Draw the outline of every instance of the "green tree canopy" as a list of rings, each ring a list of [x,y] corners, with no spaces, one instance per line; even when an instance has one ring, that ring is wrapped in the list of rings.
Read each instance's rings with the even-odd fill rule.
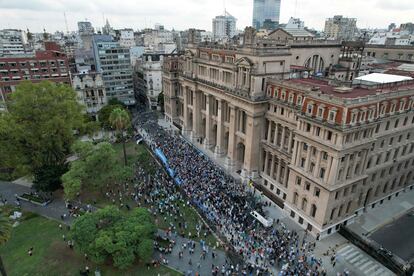
[[[125,143],[124,135],[124,131],[131,127],[131,119],[129,113],[124,109],[119,108],[115,108],[111,113],[109,119],[112,128],[117,130],[121,140],[122,140],[125,165],[127,165],[127,159]]]
[[[81,108],[76,99],[76,93],[67,85],[53,83],[48,81],[35,84],[30,82],[24,82],[16,87],[16,91],[12,93],[10,99],[7,103],[9,111],[2,115],[0,121],[0,168],[13,168],[20,172],[33,174],[35,178],[35,184],[41,183],[40,188],[44,190],[53,190],[61,175],[65,170],[64,165],[71,146],[75,139],[75,133],[85,127]]]
[[[112,129],[111,128],[111,124],[109,120],[110,115],[114,109],[118,108],[125,109],[126,111],[125,105],[120,101],[114,98],[113,98],[109,100],[107,105],[102,108],[98,113],[98,119],[101,124],[102,127],[108,130]]]
[[[112,184],[114,182],[121,182],[131,178],[133,175],[133,169],[119,163],[117,154],[112,145],[108,142],[104,142],[94,145],[90,142],[85,142],[77,141],[72,148],[78,159],[71,163],[69,171],[62,176],[62,180],[64,188],[65,196],[68,199],[72,199],[83,189],[96,190],[104,187],[108,184]]]
[[[149,211],[144,208],[137,208],[127,214],[123,213],[117,208],[113,206],[109,206],[92,213],[88,213],[76,219],[71,228],[71,237],[82,252],[88,254],[95,262],[102,263],[109,259],[113,260],[114,266],[123,269],[131,265],[137,258],[143,261],[149,261],[153,253],[153,242],[156,229]]]

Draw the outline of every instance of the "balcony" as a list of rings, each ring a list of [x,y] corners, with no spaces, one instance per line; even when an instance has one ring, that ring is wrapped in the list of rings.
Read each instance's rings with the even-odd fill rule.
[[[181,75],[180,76],[189,80],[194,81],[222,90],[227,93],[241,97],[250,101],[255,101],[257,102],[266,100],[265,96],[253,100],[250,96],[250,93],[246,91],[242,90],[238,88],[230,88],[226,86],[219,84],[215,82],[202,79],[195,77],[194,73],[183,72],[179,74]]]

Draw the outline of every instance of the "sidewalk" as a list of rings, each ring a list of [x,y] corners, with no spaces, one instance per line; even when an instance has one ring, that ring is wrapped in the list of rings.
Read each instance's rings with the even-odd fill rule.
[[[200,275],[211,275],[212,266],[218,266],[221,271],[222,266],[226,263],[226,256],[225,252],[211,248],[205,248],[209,251],[206,255],[205,259],[201,258],[201,255],[203,251],[201,246],[199,242],[197,242],[193,254],[189,254],[188,245],[187,248],[183,250],[182,247],[183,244],[187,244],[191,241],[178,235],[173,234],[173,238],[175,241],[175,245],[173,248],[172,253],[168,254],[163,254],[155,250],[155,255],[157,259],[161,261],[161,256],[168,260],[168,266],[174,269],[184,273],[186,276],[191,270],[191,275],[195,275],[196,271]],[[166,237],[165,231],[159,230],[158,233],[161,236]],[[183,253],[183,257],[181,260],[179,257],[179,253],[182,249]],[[212,255],[212,250],[216,256],[213,260]],[[191,258],[191,265],[189,263]]]
[[[59,198],[55,198],[52,202],[45,206],[40,206],[24,201],[20,200],[21,207],[23,210],[35,213],[50,219],[56,220],[62,223],[66,224],[70,224],[73,220],[72,216],[67,216],[63,222],[61,219],[61,215],[68,214],[68,210],[63,199]],[[15,194],[20,195],[20,194],[33,192],[32,189],[24,185],[8,182],[0,181],[0,193],[5,200],[6,198],[8,203],[16,207],[16,202]]]
[[[377,203],[374,209],[369,208],[367,212],[360,216],[356,218],[354,223],[348,226],[348,228],[360,235],[364,236],[368,236],[380,228],[402,216],[414,208],[414,190],[409,190],[405,192],[401,192],[398,198],[393,197],[391,200],[385,199],[384,200],[383,204]]]

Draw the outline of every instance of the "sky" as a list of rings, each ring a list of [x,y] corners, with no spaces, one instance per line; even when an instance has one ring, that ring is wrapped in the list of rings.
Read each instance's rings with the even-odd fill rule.
[[[104,18],[108,20],[113,28],[126,28],[141,29],[147,27],[153,27],[155,23],[160,23],[168,29],[184,30],[190,28],[196,28],[211,31],[212,19],[213,17],[224,13],[224,8],[238,19],[236,28],[241,29],[251,25],[253,5],[253,0],[117,0],[0,0],[0,29],[7,28],[28,29],[32,32],[41,32],[44,27],[48,33],[58,30],[66,31],[64,12],[66,15],[69,31],[77,31],[77,22],[85,20],[91,21],[94,27],[100,28],[104,23]],[[323,30],[325,19],[337,14],[357,18],[357,27],[362,28],[385,28],[392,22],[398,24],[414,21],[414,0],[408,0],[282,0],[281,9],[281,23],[286,23],[290,17],[298,17],[305,21],[306,27]]]

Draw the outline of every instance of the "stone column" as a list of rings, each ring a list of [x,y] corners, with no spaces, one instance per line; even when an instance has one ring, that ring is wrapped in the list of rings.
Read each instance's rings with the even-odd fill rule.
[[[350,154],[347,154],[345,158],[346,159],[345,164],[343,171],[343,174],[341,180],[345,180],[346,178],[349,166],[350,156]]]
[[[201,118],[201,101],[200,92],[198,91],[193,91],[193,139],[196,139],[201,137],[202,136],[201,125],[202,127]]]
[[[258,160],[259,162],[260,146],[260,137],[262,132],[261,129],[263,124],[262,122],[263,116],[254,117],[250,114],[246,114],[247,116],[247,123],[245,139],[245,152],[244,165],[243,167],[252,178],[258,177],[259,165]]]
[[[187,95],[188,90],[187,87],[183,86],[182,87],[184,101],[183,106],[183,116],[184,118],[183,123],[182,134],[184,135],[188,135],[191,130],[188,125],[189,121],[188,108],[188,93]]]
[[[236,134],[235,136],[236,128],[236,107],[230,104],[229,103],[230,113],[229,133],[228,148],[226,160],[225,162],[227,167],[233,166],[235,162],[236,152]]]
[[[322,151],[320,150],[318,150],[316,160],[315,171],[313,173],[314,177],[319,178],[320,165],[322,156]],[[325,174],[327,173],[326,171]]]
[[[224,130],[223,117],[224,113],[223,106],[223,101],[220,99],[218,99],[218,103],[217,128],[216,146],[214,152],[217,157],[222,156],[224,153]]]
[[[293,130],[294,129],[290,130],[289,138],[288,149],[288,153],[291,154],[292,152],[292,143],[294,142],[293,139]]]
[[[265,160],[264,169],[264,173],[267,174],[268,168],[268,156],[269,152],[267,151],[265,151]]]
[[[279,124],[277,123],[275,123],[275,128],[273,144],[276,145],[277,145],[278,136]]]
[[[362,163],[361,161],[359,171],[358,173],[359,175],[363,173],[364,172],[367,165],[368,159],[369,159],[368,156],[369,151],[368,150],[364,150],[363,158],[362,159]]]
[[[273,153],[272,156],[272,162],[271,166],[270,177],[273,179],[274,172],[275,166],[276,157]]]
[[[308,145],[307,149],[307,153],[306,157],[305,166],[304,170],[307,172],[309,171],[309,169],[311,161],[311,156],[312,146]]]
[[[272,125],[273,123],[270,119],[269,122],[268,127],[267,138],[267,142],[270,144],[272,142],[271,139],[271,135]]]
[[[303,142],[299,141],[296,141],[296,145],[295,158],[295,166],[299,167],[300,165],[302,153],[303,147]]]
[[[212,105],[213,107],[212,101],[214,100],[210,95],[206,94],[205,93],[206,99],[206,126],[205,134],[206,132],[205,138],[203,144],[206,149],[209,149],[211,146],[211,142],[213,141],[212,122],[211,115],[212,117]]]
[[[288,185],[288,179],[289,171],[288,164],[285,164],[285,168],[284,175],[283,184],[286,188]]]
[[[351,179],[355,176],[355,172],[356,166],[358,162],[357,160],[358,156],[357,154],[354,154],[354,161],[351,166],[350,176],[352,177],[350,177]]]
[[[282,126],[282,132],[281,143],[280,147],[283,151],[285,144],[285,139],[286,131],[286,127],[284,126]]]
[[[282,163],[282,159],[279,159],[278,165],[277,172],[276,180],[280,183],[282,183],[281,178],[280,180],[281,176]]]
[[[336,157],[329,156],[330,160],[329,173],[326,175],[330,174],[329,175],[328,181],[330,185],[334,185],[336,183],[337,179],[337,175],[338,169],[339,159],[335,158]]]
[[[297,166],[297,164],[298,146],[299,142],[295,140],[293,140],[294,146],[292,152],[291,163],[292,165]]]

